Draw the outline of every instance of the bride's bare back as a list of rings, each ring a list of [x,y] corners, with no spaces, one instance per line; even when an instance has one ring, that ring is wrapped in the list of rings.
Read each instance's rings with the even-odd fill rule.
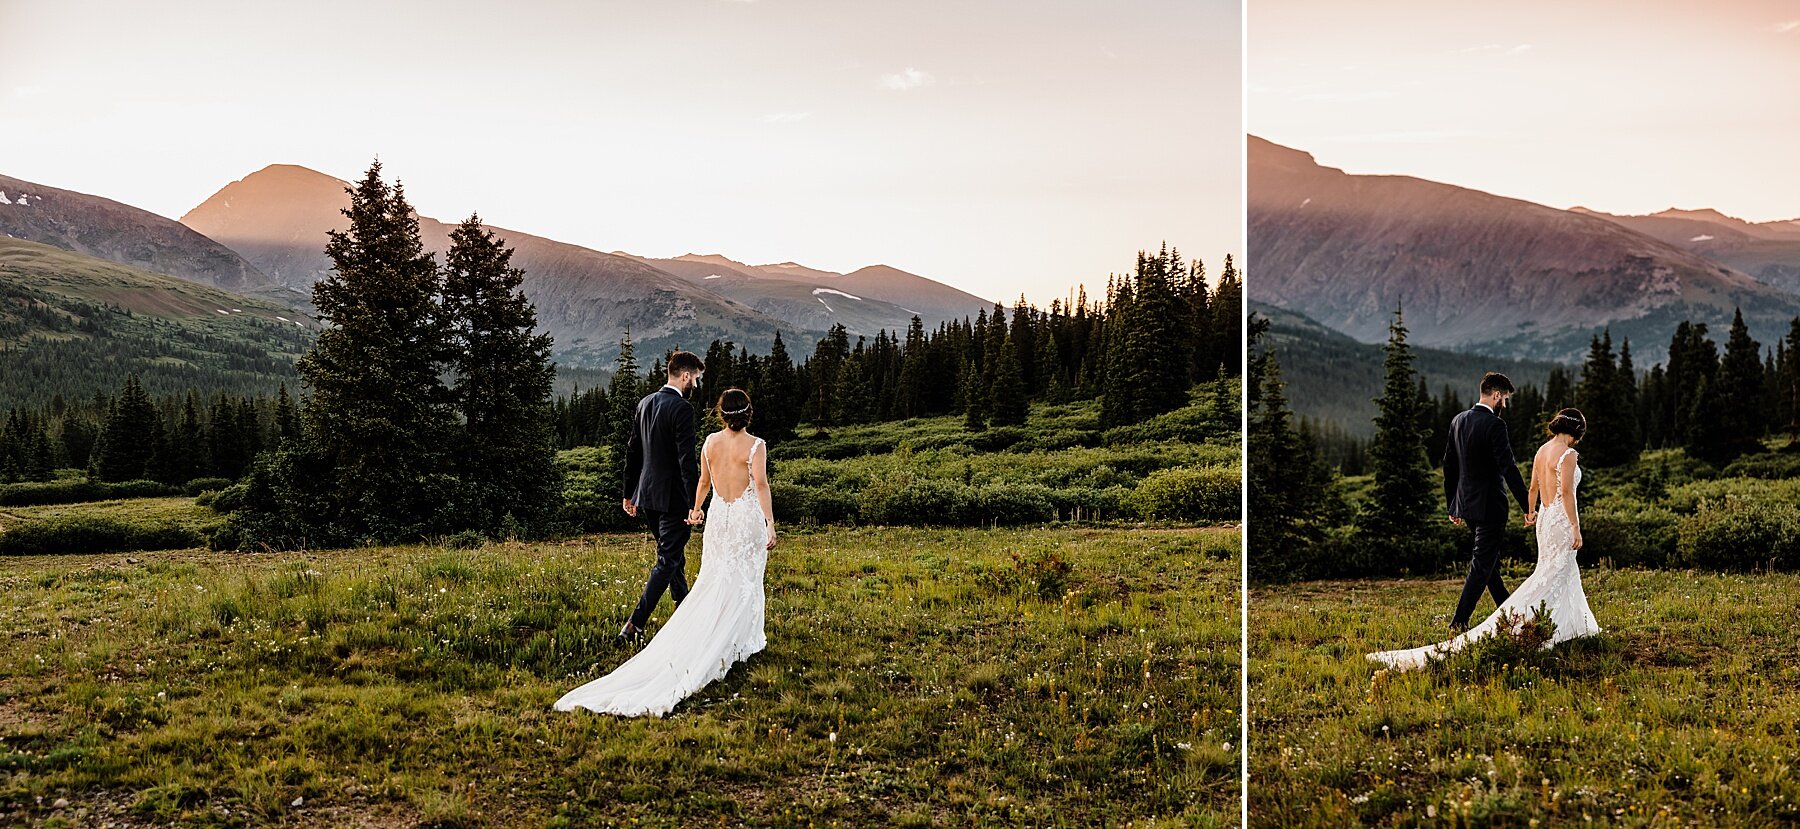
[[[1539,503],[1546,505],[1554,502],[1560,490],[1561,482],[1564,477],[1560,462],[1568,447],[1555,440],[1544,442],[1535,452],[1532,463],[1532,487],[1535,491]]]
[[[738,432],[723,430],[714,433],[707,438],[704,453],[713,490],[727,501],[735,501],[748,489],[751,481],[750,453],[757,439],[746,431]]]

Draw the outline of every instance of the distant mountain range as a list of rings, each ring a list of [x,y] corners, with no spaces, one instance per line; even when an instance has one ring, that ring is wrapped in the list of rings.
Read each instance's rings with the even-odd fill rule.
[[[1758,339],[1767,344],[1786,332],[1789,320],[1800,314],[1800,298],[1704,251],[1669,241],[1669,233],[1651,234],[1631,217],[1604,218],[1406,176],[1353,175],[1317,164],[1311,155],[1252,136],[1249,140],[1248,259],[1255,263],[1258,278],[1249,281],[1250,299],[1298,312],[1364,343],[1383,340],[1395,306],[1403,306],[1414,344],[1499,356],[1572,362],[1582,357],[1593,334],[1610,325],[1615,340],[1630,338],[1640,367],[1660,359],[1675,325],[1684,318],[1703,321],[1720,331],[1740,306]],[[1786,227],[1753,226],[1768,234],[1786,234]],[[1684,231],[1694,246],[1705,233]],[[1771,237],[1767,249],[1786,243]]]
[[[245,295],[276,299],[284,292],[258,268],[231,249],[178,222],[105,198],[51,187],[0,175],[0,235],[50,245],[64,250]]]
[[[541,328],[555,337],[554,358],[566,366],[606,367],[616,355],[618,341],[628,329],[644,355],[676,347],[703,349],[713,338],[729,340],[765,352],[779,330],[800,353],[833,324],[843,323],[853,335],[873,336],[878,330],[903,331],[916,312],[930,328],[942,321],[972,316],[994,303],[927,278],[878,264],[843,275],[790,262],[753,266],[715,255],[654,259],[623,253],[606,253],[510,229],[490,227],[517,251],[513,262],[527,271],[524,289],[537,306]],[[175,221],[110,200],[0,175],[0,233],[101,260],[206,285],[298,310],[292,317],[306,319],[312,284],[331,271],[324,249],[328,230],[344,228],[345,181],[302,167],[278,163],[231,183]],[[421,231],[428,249],[443,252],[454,225],[421,215]]]
[[[1791,293],[1800,293],[1800,219],[1755,223],[1727,216],[1716,210],[1669,210],[1642,216],[1609,214],[1577,207],[1571,211],[1605,219],[1749,275],[1763,283]]]

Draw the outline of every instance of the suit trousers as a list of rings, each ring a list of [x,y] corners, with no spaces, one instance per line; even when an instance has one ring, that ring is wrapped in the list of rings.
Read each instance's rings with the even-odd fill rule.
[[[630,617],[630,624],[642,630],[666,589],[677,604],[686,598],[689,588],[685,575],[685,547],[692,534],[692,526],[687,524],[685,513],[641,510],[648,520],[657,548],[657,562],[651,571],[642,595]]]
[[[1504,520],[1498,522],[1480,521],[1467,521],[1473,532],[1473,550],[1470,568],[1451,624],[1458,627],[1467,627],[1472,613],[1484,590],[1490,591],[1497,606],[1503,603],[1509,595],[1501,580],[1499,560],[1506,524]]]

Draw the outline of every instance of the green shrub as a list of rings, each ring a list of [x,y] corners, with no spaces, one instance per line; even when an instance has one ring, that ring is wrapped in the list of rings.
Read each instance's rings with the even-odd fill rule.
[[[183,488],[185,494],[191,497],[196,497],[206,492],[219,492],[234,484],[232,480],[220,477],[209,477],[207,478],[198,478],[188,481]]]
[[[198,531],[166,521],[141,524],[94,516],[67,516],[15,526],[0,535],[0,554],[17,555],[82,553],[180,549],[205,546],[206,540]]]
[[[865,521],[878,524],[926,526],[951,526],[969,523],[974,511],[975,498],[970,487],[958,481],[926,478],[907,475],[873,481],[857,494],[858,513]]]
[[[1678,528],[1677,559],[1681,565],[1713,570],[1788,569],[1800,562],[1800,508],[1790,502],[1733,500],[1707,506],[1682,520]]]
[[[1779,480],[1793,478],[1800,475],[1800,454],[1784,453],[1764,453],[1740,457],[1727,466],[1721,474],[1727,478],[1749,478]]]
[[[1664,567],[1672,565],[1676,559],[1677,533],[1681,518],[1664,507],[1630,508],[1609,507],[1584,509],[1581,517],[1584,545],[1578,552],[1578,560],[1583,567],[1606,559],[1617,567]]]
[[[1222,522],[1240,520],[1242,512],[1241,501],[1242,472],[1235,467],[1207,466],[1208,467],[1162,469],[1146,476],[1137,484],[1135,500],[1138,513],[1142,518],[1197,522]]]
[[[1061,520],[1102,520],[1117,519],[1134,513],[1134,489],[1116,484],[1109,486],[1076,486],[1053,489],[1051,493],[1052,504]]]
[[[1038,484],[989,484],[973,491],[971,504],[973,523],[1007,526],[1044,523],[1057,519],[1049,488]]]

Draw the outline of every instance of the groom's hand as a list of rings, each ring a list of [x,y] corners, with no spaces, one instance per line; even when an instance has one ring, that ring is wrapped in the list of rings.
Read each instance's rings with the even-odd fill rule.
[[[699,509],[691,509],[685,522],[690,525],[697,525],[703,523],[705,518],[704,512]]]
[[[1455,515],[1449,515],[1449,522],[1459,527],[1464,525],[1465,523],[1463,519]]]
[[[1524,517],[1524,526],[1529,527],[1535,525],[1536,513],[1534,512],[1527,512]]]
[[[630,498],[622,499],[622,509],[628,516],[636,518],[637,514],[637,506]]]

